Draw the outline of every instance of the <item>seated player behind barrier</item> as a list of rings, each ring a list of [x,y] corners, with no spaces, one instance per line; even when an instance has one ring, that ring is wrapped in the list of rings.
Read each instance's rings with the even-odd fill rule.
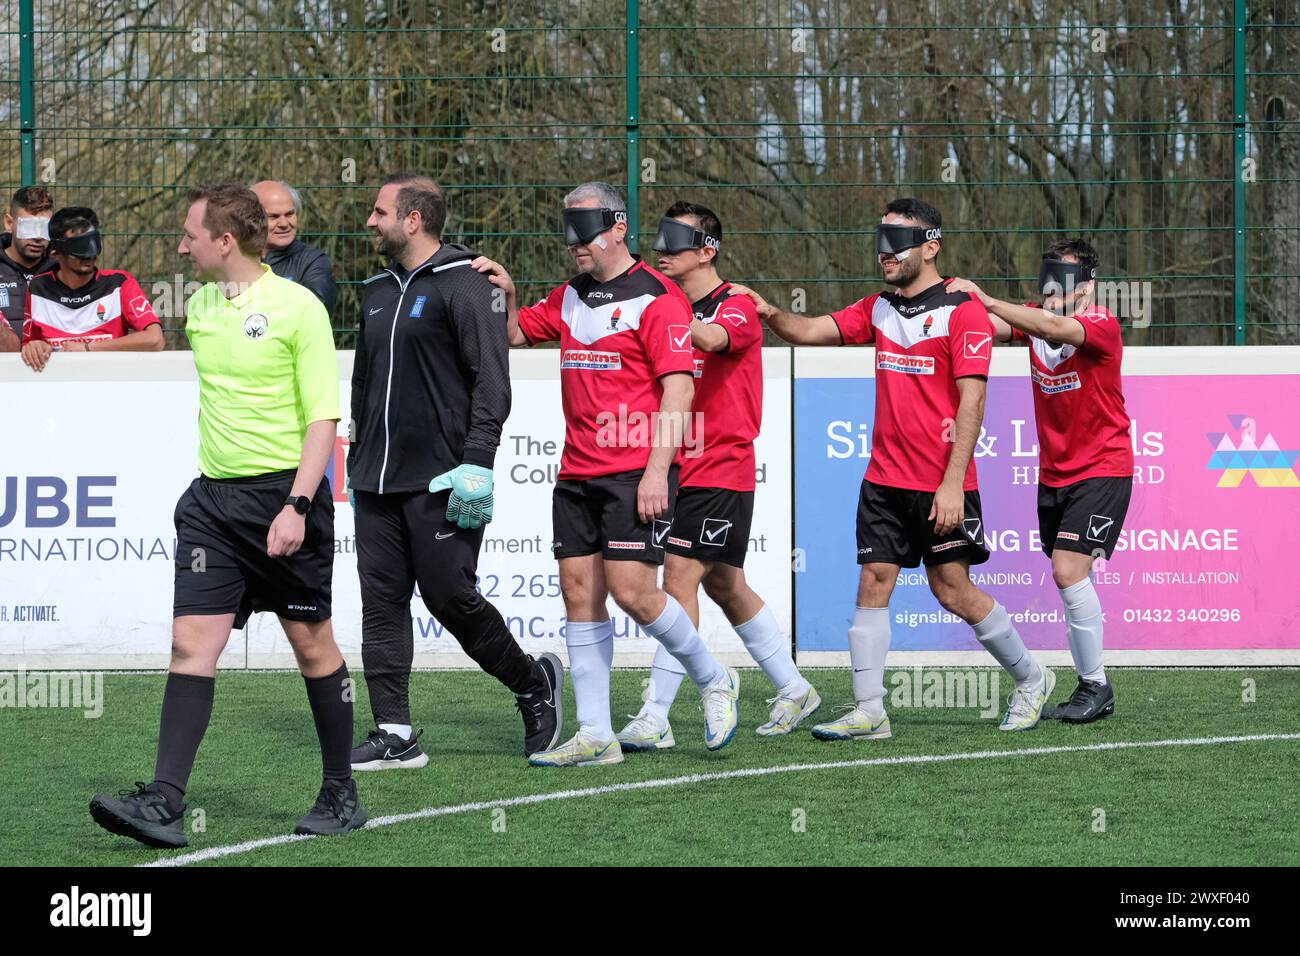
[[[25,312],[27,288],[32,278],[53,268],[55,264],[48,253],[49,221],[53,211],[53,201],[50,191],[42,184],[21,187],[13,195],[4,217],[4,232],[0,234],[0,320],[0,352],[17,352],[21,350],[21,338]]]
[[[54,214],[49,223],[49,246],[55,266],[51,271],[35,276],[28,286],[22,337],[22,360],[36,372],[42,372],[55,351],[158,351],[164,349],[164,338],[159,318],[133,275],[125,270],[99,269],[98,258],[104,248],[97,215],[90,207],[65,207]]]

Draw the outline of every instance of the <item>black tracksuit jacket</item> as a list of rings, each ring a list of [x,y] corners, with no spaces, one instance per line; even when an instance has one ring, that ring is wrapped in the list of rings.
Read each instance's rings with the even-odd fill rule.
[[[403,278],[400,269],[390,268],[365,281],[353,373],[348,471],[352,489],[383,494],[426,490],[432,478],[463,463],[491,468],[511,403],[507,311],[492,308],[499,297],[493,284],[468,264],[477,254],[462,246],[444,243],[431,258]]]

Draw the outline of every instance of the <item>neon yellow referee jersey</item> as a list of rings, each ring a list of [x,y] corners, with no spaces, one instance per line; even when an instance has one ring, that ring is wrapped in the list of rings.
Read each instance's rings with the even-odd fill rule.
[[[194,357],[200,389],[199,470],[210,478],[246,477],[299,467],[306,428],[312,421],[339,420],[339,375],[329,318],[323,305],[309,289],[273,274],[263,263],[263,276],[233,299],[227,299],[216,283],[206,283],[188,300],[186,332]]]

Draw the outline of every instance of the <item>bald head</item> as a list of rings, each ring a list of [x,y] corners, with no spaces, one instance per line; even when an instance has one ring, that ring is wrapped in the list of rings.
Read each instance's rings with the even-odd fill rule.
[[[295,240],[298,226],[297,217],[301,207],[300,197],[295,189],[283,181],[264,180],[254,184],[252,188],[264,210],[268,221],[268,232],[267,251],[286,249]]]

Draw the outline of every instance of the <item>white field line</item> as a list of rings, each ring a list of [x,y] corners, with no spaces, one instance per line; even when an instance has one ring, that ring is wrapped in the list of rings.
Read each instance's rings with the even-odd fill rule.
[[[1171,747],[1207,746],[1255,742],[1300,740],[1300,733],[1110,742],[1071,746],[1058,746],[926,755],[910,755],[741,769],[621,783],[430,808],[372,819],[364,826],[366,830],[395,825],[417,820],[511,807],[637,791],[809,771],[943,763],[1002,758],[1016,758],[1060,754]],[[316,838],[289,834],[253,840],[165,857],[138,866],[146,867],[174,867],[253,852],[261,849]]]

